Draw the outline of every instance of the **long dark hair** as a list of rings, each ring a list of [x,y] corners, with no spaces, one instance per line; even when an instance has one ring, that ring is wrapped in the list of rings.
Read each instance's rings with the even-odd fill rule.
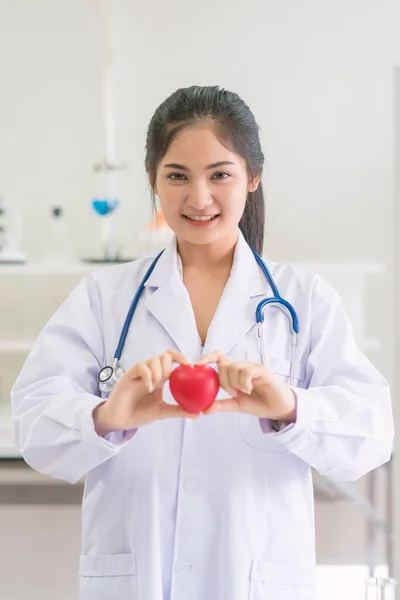
[[[154,206],[155,202],[154,189],[158,167],[175,136],[184,129],[201,121],[209,121],[214,124],[217,137],[222,144],[230,150],[238,154],[245,160],[250,180],[262,174],[264,158],[259,139],[259,129],[251,110],[237,94],[221,89],[217,86],[207,87],[191,86],[193,87],[179,89],[167,98],[157,109],[150,122],[147,134],[145,163],[152,189]],[[251,249],[261,254],[263,249],[265,212],[263,190],[261,180],[256,191],[248,193],[243,214],[238,225]]]

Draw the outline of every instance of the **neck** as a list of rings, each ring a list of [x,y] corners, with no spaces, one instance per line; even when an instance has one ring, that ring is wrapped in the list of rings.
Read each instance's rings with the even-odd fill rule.
[[[182,263],[182,268],[194,268],[202,270],[216,270],[230,268],[232,267],[235,248],[238,236],[236,232],[235,235],[226,237],[214,243],[206,244],[194,244],[180,238],[177,241],[177,247]]]

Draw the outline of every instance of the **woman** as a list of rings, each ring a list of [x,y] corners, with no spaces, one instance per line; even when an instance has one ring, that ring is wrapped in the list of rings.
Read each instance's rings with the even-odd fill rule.
[[[391,455],[393,428],[388,384],[358,349],[338,295],[328,284],[307,270],[267,263],[281,296],[295,307],[300,325],[293,379],[289,381],[291,336],[285,312],[271,308],[265,311],[263,348],[267,364],[263,367],[255,318],[256,307],[263,298],[272,296],[271,288],[252,252],[263,252],[264,206],[261,178],[264,159],[259,142],[258,129],[251,111],[237,95],[215,87],[193,87],[176,91],[157,110],[148,128],[146,166],[153,192],[158,196],[167,223],[176,234],[147,280],[128,333],[120,363],[124,373],[109,395],[99,390],[98,372],[111,363],[129,307],[152,260],[145,258],[88,276],[72,293],[43,330],[12,391],[16,438],[24,459],[36,470],[73,483],[86,475],[83,509],[83,543],[80,568],[82,600],[130,599],[171,600],[315,599],[315,547],[311,469],[341,480],[354,480],[386,462]],[[203,416],[187,413],[172,399],[168,382],[173,368],[186,362],[215,364],[221,389],[216,401]]]

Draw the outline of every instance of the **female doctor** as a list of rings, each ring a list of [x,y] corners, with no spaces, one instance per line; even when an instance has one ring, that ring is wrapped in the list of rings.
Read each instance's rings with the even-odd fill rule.
[[[176,90],[155,112],[147,132],[146,167],[153,192],[158,196],[164,216],[176,236],[156,263],[147,258],[94,273],[81,282],[43,329],[11,393],[17,445],[26,461],[37,471],[74,483],[86,476],[83,506],[83,534],[80,564],[80,596],[82,600],[316,600],[312,470],[342,481],[353,481],[389,460],[392,448],[393,428],[388,384],[357,347],[338,294],[322,279],[307,270],[267,263],[274,284],[268,282],[253,252],[263,252],[264,205],[261,176],[264,161],[256,123],[248,106],[235,94],[212,86]],[[211,408],[199,417],[185,412],[172,398],[168,381],[174,367],[184,363],[210,363],[219,373],[220,392]],[[101,391],[99,371],[112,362],[131,302],[151,264],[154,268],[144,285],[119,361],[119,380],[109,393]],[[292,333],[287,314],[278,304],[265,308],[261,348],[255,314],[259,301],[274,295],[272,284],[295,310],[299,327],[294,365],[291,356]]]

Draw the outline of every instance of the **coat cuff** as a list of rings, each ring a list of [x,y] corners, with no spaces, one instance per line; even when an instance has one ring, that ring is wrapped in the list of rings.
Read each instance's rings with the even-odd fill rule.
[[[297,399],[297,409],[296,422],[286,425],[284,424],[277,432],[269,425],[269,434],[277,439],[290,451],[295,451],[301,447],[308,444],[310,438],[309,433],[318,413],[320,402],[316,394],[311,390],[303,389],[290,386],[292,390],[295,394]]]
[[[262,418],[260,420],[260,424],[261,428],[264,433],[278,433],[289,430],[293,428],[297,421],[298,400],[298,396],[297,389],[292,386],[288,386],[293,392],[296,398],[296,422],[286,422],[282,420],[277,420]]]
[[[84,417],[84,428],[87,436],[97,440],[98,444],[102,445],[111,449],[118,450],[129,442],[133,438],[137,431],[137,429],[132,429],[125,431],[120,431],[110,432],[103,436],[98,435],[95,429],[93,414],[94,409],[100,404],[104,402],[104,399],[98,398],[94,405],[92,403],[90,409]]]

